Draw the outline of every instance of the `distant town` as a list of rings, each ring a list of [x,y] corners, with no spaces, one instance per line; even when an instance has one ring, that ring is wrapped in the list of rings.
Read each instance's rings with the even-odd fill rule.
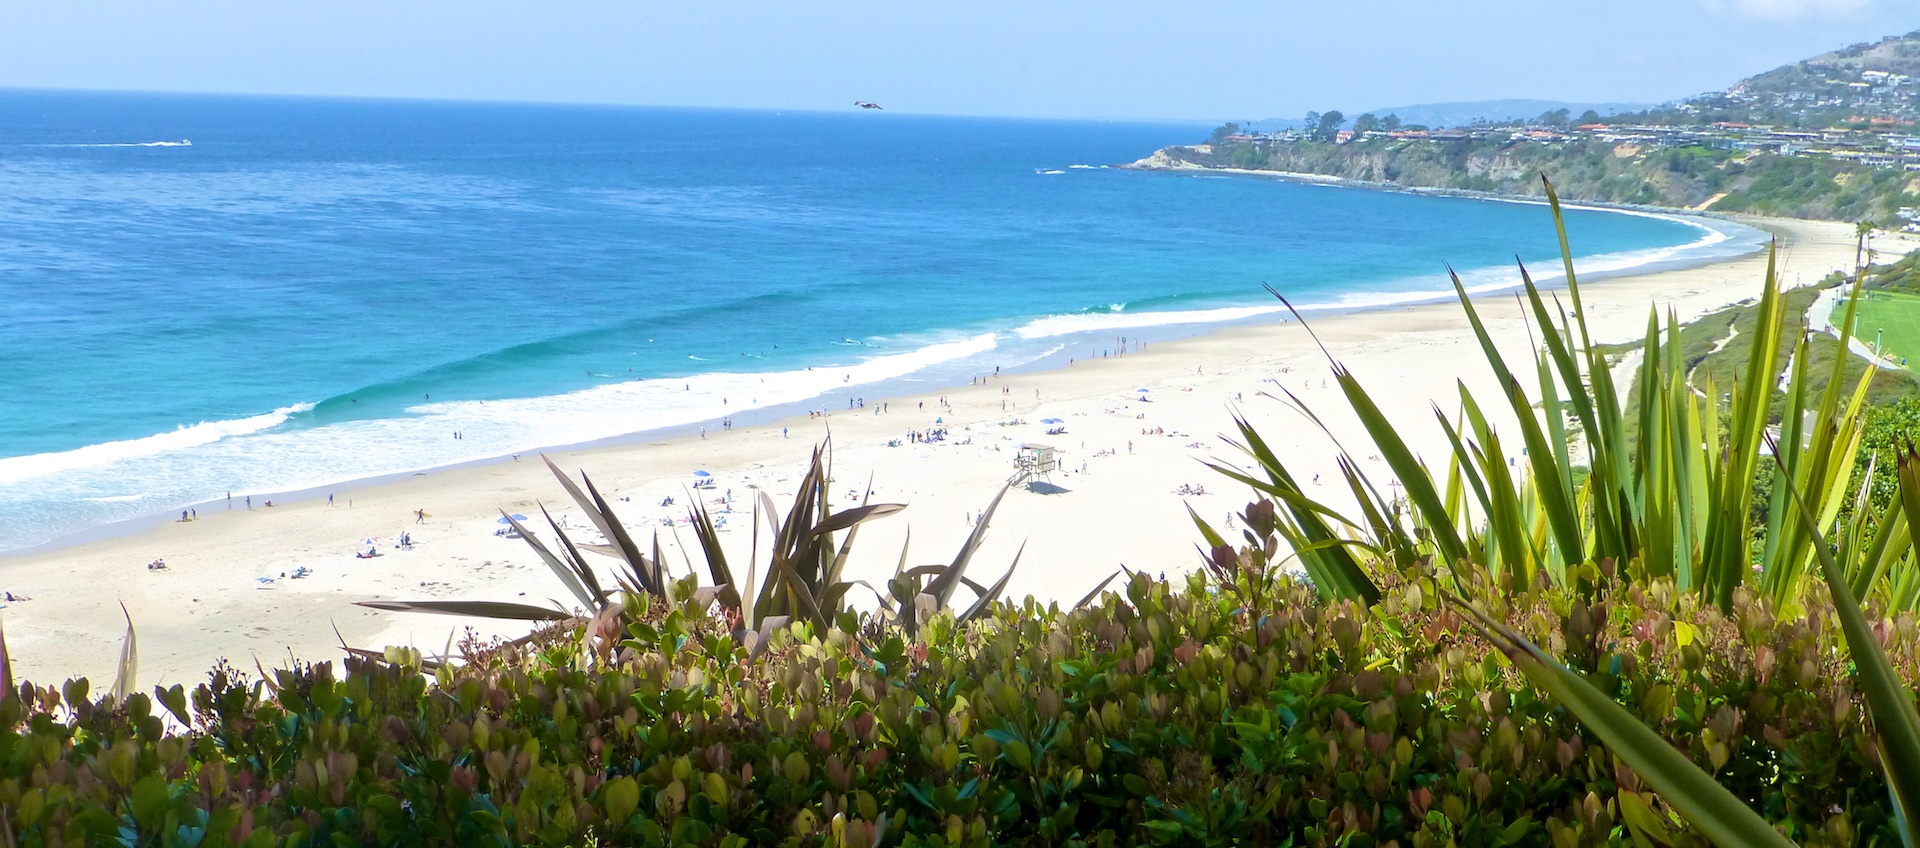
[[[1395,114],[1363,114],[1350,121],[1340,112],[1313,113],[1268,132],[1226,123],[1205,144],[1164,150],[1135,167],[1199,167],[1286,171],[1418,187],[1532,194],[1542,172],[1554,178],[1565,196],[1594,201],[1872,222],[1875,226],[1920,231],[1920,176],[1920,115],[1920,32],[1850,46],[1742,80],[1726,89],[1639,111],[1607,115],[1558,109],[1530,118],[1479,119],[1466,126],[1442,127],[1405,123]]]

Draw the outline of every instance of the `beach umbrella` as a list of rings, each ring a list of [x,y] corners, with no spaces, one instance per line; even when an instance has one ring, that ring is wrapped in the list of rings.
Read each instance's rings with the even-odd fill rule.
[[[362,545],[378,545],[378,539],[375,537],[365,537],[360,542]]]
[[[524,515],[515,513],[510,516],[513,521],[526,521],[527,517]],[[504,516],[497,520],[497,523],[503,524],[507,524],[511,523],[508,517]]]
[[[693,472],[693,476],[697,478],[706,478],[712,476],[707,470],[697,470]]]
[[[1046,418],[1042,419],[1041,423],[1046,424],[1064,423],[1063,419],[1055,418]]]

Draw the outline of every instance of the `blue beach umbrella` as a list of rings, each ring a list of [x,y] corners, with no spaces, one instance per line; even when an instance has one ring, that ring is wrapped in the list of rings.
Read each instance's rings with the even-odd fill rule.
[[[707,470],[697,470],[693,472],[693,476],[697,478],[706,478],[712,476]]]
[[[515,513],[511,515],[511,520],[516,521],[527,521],[527,516]],[[497,523],[504,524],[510,524],[509,517],[505,516],[497,520]]]
[[[1046,424],[1064,423],[1063,419],[1055,418],[1046,418],[1042,419],[1041,423]]]

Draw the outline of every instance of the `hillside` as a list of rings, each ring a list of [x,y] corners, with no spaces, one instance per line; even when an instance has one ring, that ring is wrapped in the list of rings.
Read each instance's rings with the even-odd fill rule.
[[[1451,129],[1380,109],[1348,120],[1341,112],[1312,113],[1299,129],[1258,134],[1228,123],[1206,144],[1168,148],[1128,166],[1145,169],[1230,168],[1294,172],[1413,188],[1538,195],[1540,173],[1551,175],[1564,198],[1581,201],[1853,221],[1870,220],[1885,228],[1920,228],[1920,31],[1836,50],[1743,79],[1726,89],[1646,111],[1608,114],[1549,109],[1529,119]],[[1490,101],[1462,106],[1454,119],[1504,105],[1523,115],[1542,101]]]
[[[1645,112],[1625,113],[1607,119],[1609,123],[1709,123],[1723,121],[1817,129],[1837,124],[1878,124],[1885,127],[1910,127],[1920,116],[1920,30],[1903,36],[1888,36],[1879,41],[1859,43],[1748,77],[1719,92],[1705,94]]]
[[[1341,144],[1304,141],[1263,143],[1246,141],[1165,149],[1128,167],[1151,169],[1231,168],[1315,174],[1406,187],[1531,196],[1541,194],[1539,175],[1550,175],[1562,197],[1571,200],[1784,216],[1823,220],[1873,220],[1889,226],[1901,227],[1900,210],[1920,205],[1920,174],[1830,159],[1773,155],[1747,155],[1702,147],[1652,149],[1593,140],[1550,144],[1488,139],[1444,140],[1382,137]]]

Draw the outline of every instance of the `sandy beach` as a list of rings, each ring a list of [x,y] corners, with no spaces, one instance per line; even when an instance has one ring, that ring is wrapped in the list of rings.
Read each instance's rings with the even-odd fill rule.
[[[733,496],[724,536],[740,562],[748,555],[749,492],[761,488],[784,510],[814,445],[832,433],[836,505],[850,505],[870,483],[874,501],[908,503],[906,511],[864,527],[850,562],[849,575],[879,584],[890,574],[911,529],[910,564],[950,561],[977,515],[1012,473],[1016,448],[1027,441],[1054,445],[1062,465],[1046,494],[1016,488],[1000,507],[970,577],[991,583],[1026,545],[1007,595],[1073,602],[1121,565],[1154,573],[1190,570],[1198,562],[1188,507],[1217,525],[1246,505],[1249,494],[1203,466],[1208,459],[1243,462],[1222,440],[1236,410],[1254,422],[1299,475],[1324,478],[1329,501],[1339,503],[1332,451],[1312,425],[1265,393],[1284,386],[1312,405],[1359,455],[1370,453],[1328,376],[1328,363],[1297,322],[1231,329],[1047,372],[1004,375],[916,397],[866,398],[865,408],[845,409],[846,398],[824,398],[831,414],[651,442],[552,454],[566,470],[587,470],[638,539],[658,528],[671,567],[686,573],[679,545],[693,534],[662,519],[684,519],[696,468],[710,472],[715,485],[697,494],[713,507]],[[375,612],[352,604],[363,599],[490,599],[545,603],[565,592],[523,541],[495,536],[501,508],[529,515],[545,537],[540,504],[576,528],[586,524],[536,455],[332,491],[334,497],[201,509],[197,521],[169,523],[128,536],[0,559],[0,587],[32,599],[6,604],[4,624],[18,674],[46,682],[77,675],[109,680],[124,630],[123,602],[139,630],[140,684],[196,683],[219,656],[243,666],[336,657],[337,631],[356,647],[409,643],[437,653],[456,631],[513,634],[525,628],[437,616]],[[1431,408],[1454,409],[1458,379],[1477,392],[1491,392],[1490,376],[1457,303],[1334,316],[1313,321],[1315,330],[1425,453],[1436,456],[1444,443]],[[1618,278],[1583,286],[1589,321],[1601,341],[1640,337],[1652,304],[1686,319],[1758,294],[1766,257],[1757,254],[1703,267]],[[1746,221],[1780,234],[1786,283],[1809,282],[1854,263],[1854,229],[1845,223]],[[1486,299],[1482,313],[1511,358],[1526,356],[1527,329],[1511,296]],[[1882,259],[1912,248],[1909,238],[1876,235]],[[907,436],[944,425],[948,439],[930,446]],[[1045,418],[1064,420],[1065,433],[1048,435]],[[395,547],[403,531],[415,541],[410,550]],[[383,556],[356,559],[371,546]]]

